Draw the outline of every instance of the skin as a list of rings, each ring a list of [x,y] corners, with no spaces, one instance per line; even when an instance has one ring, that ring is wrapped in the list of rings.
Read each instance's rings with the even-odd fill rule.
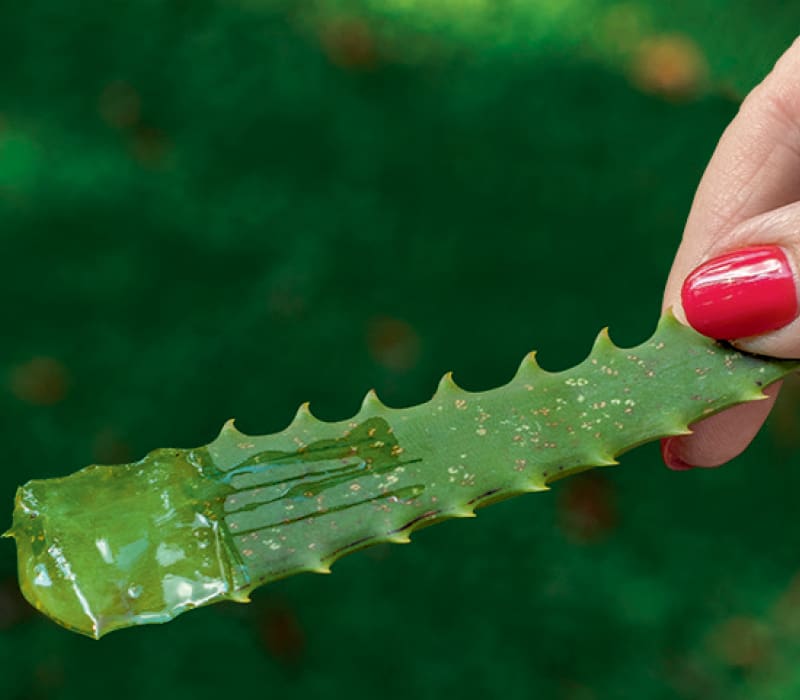
[[[772,71],[744,100],[737,115],[723,133],[697,189],[679,248],[666,285],[663,306],[672,307],[677,319],[687,323],[680,299],[681,287],[686,277],[700,264],[726,253],[754,245],[778,245],[783,248],[795,272],[795,286],[799,289],[797,273],[800,268],[800,41],[799,37],[778,61]],[[706,467],[719,466],[740,454],[755,436],[772,408],[780,387],[777,383],[768,389],[769,400],[735,407],[694,425],[694,434],[670,440],[669,454],[688,465]],[[800,358],[800,318],[782,328],[757,337],[739,339],[733,342],[740,349],[781,358]]]

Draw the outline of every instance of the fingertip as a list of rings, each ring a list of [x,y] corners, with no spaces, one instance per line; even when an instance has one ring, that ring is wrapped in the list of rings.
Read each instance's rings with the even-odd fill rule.
[[[674,470],[683,471],[693,468],[712,468],[721,466],[741,454],[753,439],[766,418],[774,402],[778,389],[775,384],[766,389],[767,399],[735,406],[692,425],[692,435],[665,438],[661,443],[662,458],[666,466]]]
[[[666,467],[675,471],[687,471],[695,468],[683,460],[676,455],[676,451],[674,446],[675,438],[665,438],[661,440],[660,446],[662,459]]]
[[[761,335],[784,327],[796,319],[800,310],[793,268],[786,251],[778,245],[753,245],[725,253],[703,263],[694,269],[686,278],[681,289],[681,302],[688,322],[697,331],[712,338],[730,340]]]

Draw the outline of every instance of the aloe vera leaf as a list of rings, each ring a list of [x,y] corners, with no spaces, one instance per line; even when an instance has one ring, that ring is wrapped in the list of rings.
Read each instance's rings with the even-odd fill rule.
[[[666,314],[651,339],[632,349],[615,348],[605,330],[599,334],[587,359],[572,369],[552,374],[540,369],[530,353],[507,386],[478,393],[462,391],[447,374],[430,402],[404,409],[387,408],[370,391],[356,417],[332,424],[315,419],[304,404],[286,430],[269,436],[245,436],[229,421],[211,444],[195,449],[157,449],[138,462],[115,466],[92,465],[64,478],[31,481],[17,490],[11,535],[17,542],[20,585],[25,596],[35,607],[69,629],[97,638],[117,628],[169,620],[188,609],[225,599],[246,602],[251,591],[264,583],[303,571],[324,572],[342,555],[380,542],[407,542],[411,531],[448,518],[472,516],[477,507],[515,495],[546,490],[551,481],[592,467],[615,464],[615,456],[649,440],[687,433],[692,422],[730,406],[764,398],[763,388],[795,369],[799,362],[770,360],[747,355],[699,335]]]

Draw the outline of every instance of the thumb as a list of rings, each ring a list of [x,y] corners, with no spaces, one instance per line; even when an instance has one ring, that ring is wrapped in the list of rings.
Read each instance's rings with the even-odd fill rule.
[[[797,273],[800,269],[800,102],[800,38],[782,56],[768,76],[749,95],[719,141],[696,192],[681,243],[668,278],[664,296],[664,307],[672,307],[677,317],[709,335],[731,341],[743,350],[783,357],[800,357],[800,326],[798,322]],[[743,451],[769,413],[779,387],[769,387],[767,400],[740,405],[692,425],[693,434],[668,440],[661,444],[665,462],[672,468],[721,465]]]
[[[800,306],[798,302],[800,256],[800,203],[793,203],[741,223],[732,230],[721,249],[712,244],[706,258],[685,277],[679,293],[672,296],[676,316],[707,336],[728,341],[740,349],[759,354],[787,358],[800,358]],[[735,407],[692,426],[694,435],[662,441],[662,454],[667,465],[677,469],[693,466],[713,466],[726,462],[741,452],[753,438],[772,407],[779,386],[767,388],[768,400]]]
[[[800,203],[794,203],[741,223],[726,237],[724,250],[718,251],[688,274],[683,283],[680,294],[682,312],[687,323],[703,334],[718,339],[731,341],[736,347],[749,352],[785,358],[800,358],[800,327],[798,295],[798,272],[800,265]]]

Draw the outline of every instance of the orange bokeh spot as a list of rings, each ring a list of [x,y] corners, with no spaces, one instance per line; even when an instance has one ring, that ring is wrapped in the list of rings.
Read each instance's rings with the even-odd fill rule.
[[[419,358],[420,344],[419,336],[411,325],[402,320],[386,317],[379,317],[374,319],[369,323],[367,331],[367,342],[370,353],[375,361],[386,368],[395,371],[407,371],[415,366]]]
[[[651,37],[643,40],[636,51],[633,67],[633,79],[637,86],[644,91],[677,100],[691,98],[701,91],[708,79],[708,66],[704,55],[694,41],[684,35],[674,34]]]
[[[560,493],[558,512],[560,526],[565,535],[573,541],[584,542],[595,541],[605,536],[617,525],[617,512],[611,483],[602,474],[588,473],[571,478],[565,483]]]
[[[761,621],[755,618],[743,616],[734,616],[724,621],[713,629],[709,637],[709,645],[712,652],[719,659],[728,666],[740,668],[752,668],[758,666],[768,659],[771,649],[771,641],[768,627]]]
[[[20,400],[34,405],[45,406],[53,405],[63,400],[66,395],[69,383],[67,371],[59,361],[49,357],[35,357],[26,363],[12,369],[9,383],[12,393]]]
[[[34,615],[34,608],[27,603],[22,594],[15,578],[10,577],[0,580],[0,630],[6,631],[15,625],[25,621]]]
[[[292,664],[299,662],[305,649],[305,636],[299,622],[293,612],[285,606],[267,608],[261,617],[259,624],[259,630],[262,641],[270,654],[283,663]]]
[[[321,31],[321,43],[330,60],[335,64],[341,67],[351,69],[367,69],[372,68],[378,63],[378,54],[376,44],[371,29],[363,20],[356,18],[339,18],[326,25]]]

